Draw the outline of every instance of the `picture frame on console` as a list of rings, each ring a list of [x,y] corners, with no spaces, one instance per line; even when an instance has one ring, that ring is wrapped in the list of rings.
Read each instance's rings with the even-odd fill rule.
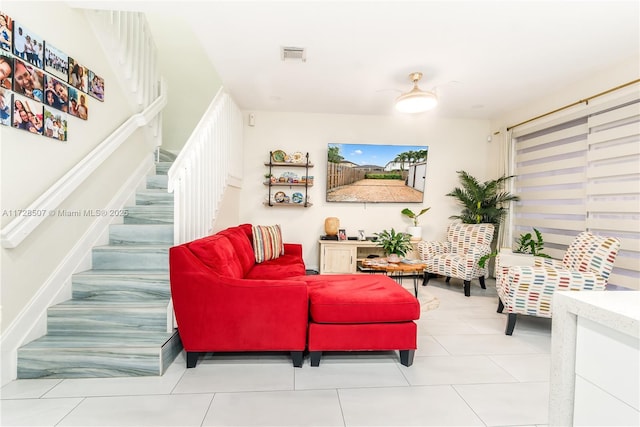
[[[340,241],[346,241],[347,239],[346,229],[339,229],[338,237]]]

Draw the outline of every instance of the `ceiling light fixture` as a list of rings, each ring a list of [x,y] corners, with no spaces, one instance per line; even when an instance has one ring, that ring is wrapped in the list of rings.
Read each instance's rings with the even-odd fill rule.
[[[419,72],[414,72],[409,75],[410,80],[413,82],[414,86],[412,90],[401,95],[396,99],[395,106],[398,111],[405,113],[419,113],[427,111],[437,106],[438,102],[437,96],[432,92],[419,90],[418,81],[424,76]]]

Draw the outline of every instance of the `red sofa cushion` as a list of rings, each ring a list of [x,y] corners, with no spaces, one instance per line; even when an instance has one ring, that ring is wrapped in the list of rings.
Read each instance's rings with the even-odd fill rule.
[[[285,253],[285,254],[275,259],[262,262],[258,264],[254,264],[253,268],[246,274],[245,278],[250,279],[281,279],[296,276],[304,276],[306,273],[306,267],[299,256],[292,254]]]
[[[249,225],[249,232],[251,232],[251,225],[246,224],[240,226],[228,228],[218,233],[225,236],[229,239],[235,250],[243,271],[242,278],[251,270],[255,263],[255,258],[251,240],[246,231],[246,226]]]
[[[186,244],[189,250],[203,263],[216,273],[222,276],[237,278],[244,278],[244,272],[243,268],[234,246],[228,237],[221,233],[199,239]]]
[[[357,323],[402,322],[419,319],[420,313],[419,301],[409,292],[389,277],[382,275],[336,275],[326,276],[318,275],[295,279],[305,281],[309,286],[310,316],[312,321],[318,323]]]

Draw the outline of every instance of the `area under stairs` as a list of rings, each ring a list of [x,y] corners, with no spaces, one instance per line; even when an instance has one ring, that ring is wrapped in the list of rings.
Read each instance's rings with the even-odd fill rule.
[[[33,341],[18,349],[17,372],[18,378],[60,378],[107,377],[162,375],[182,349],[177,331],[167,333],[168,306],[170,298],[168,266],[168,248],[173,245],[173,195],[167,192],[167,171],[171,163],[161,161],[156,164],[156,175],[147,176],[147,189],[137,192],[135,206],[124,207],[128,212],[123,224],[111,225],[109,232],[109,245],[94,247],[92,253],[92,269],[72,276],[72,299],[48,308],[47,316],[47,335]]]

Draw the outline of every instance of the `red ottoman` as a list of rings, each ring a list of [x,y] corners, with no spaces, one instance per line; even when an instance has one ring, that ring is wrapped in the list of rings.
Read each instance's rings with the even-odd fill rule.
[[[417,327],[414,321],[420,318],[420,308],[418,300],[409,292],[389,277],[381,275],[354,275],[310,276],[306,277],[309,292],[310,312],[308,343],[312,366],[319,366],[322,351],[372,351],[399,350],[401,363],[406,366],[411,366],[417,344]]]

